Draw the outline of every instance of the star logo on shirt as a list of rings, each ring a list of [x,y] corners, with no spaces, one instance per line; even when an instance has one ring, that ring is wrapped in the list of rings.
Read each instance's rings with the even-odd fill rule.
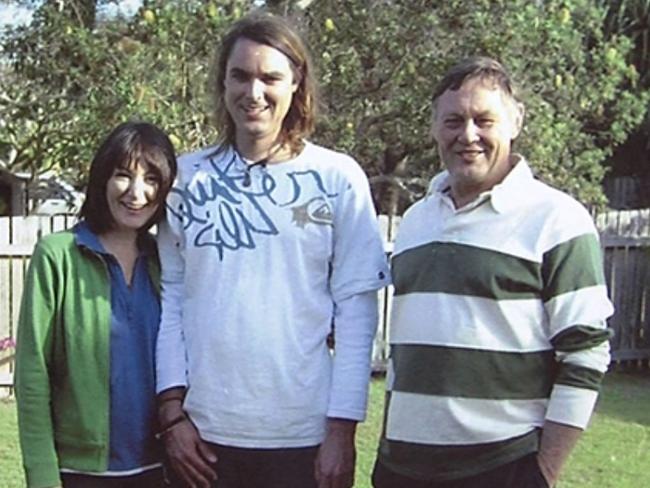
[[[304,229],[308,223],[312,223],[318,225],[333,225],[333,215],[328,202],[322,197],[315,197],[304,204],[292,207],[292,221],[299,227]]]

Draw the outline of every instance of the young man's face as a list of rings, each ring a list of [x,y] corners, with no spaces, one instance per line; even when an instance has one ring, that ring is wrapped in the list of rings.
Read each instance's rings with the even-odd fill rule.
[[[226,107],[235,124],[237,144],[241,146],[257,140],[268,141],[271,146],[276,140],[291,105],[293,95],[298,85],[294,78],[289,59],[279,50],[264,44],[260,44],[246,38],[240,38],[235,44],[228,59],[224,84],[224,97]]]
[[[437,143],[441,159],[450,173],[451,188],[454,199],[466,200],[471,199],[502,181],[511,169],[511,143],[520,133],[523,114],[523,107],[510,98],[488,80],[471,79],[464,82],[457,91],[447,90],[437,99],[432,127],[432,134]]]

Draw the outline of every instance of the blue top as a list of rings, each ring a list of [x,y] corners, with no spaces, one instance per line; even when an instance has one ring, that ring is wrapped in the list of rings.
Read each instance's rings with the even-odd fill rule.
[[[123,272],[115,257],[106,251],[96,235],[82,222],[76,229],[77,243],[99,254],[103,259],[109,271],[111,287],[110,386],[110,453],[108,470],[112,472],[135,470],[161,461],[160,448],[153,435],[156,428],[155,380],[155,369],[154,356],[160,316],[160,302],[148,272],[147,257],[151,250],[140,248],[130,287],[126,282]]]

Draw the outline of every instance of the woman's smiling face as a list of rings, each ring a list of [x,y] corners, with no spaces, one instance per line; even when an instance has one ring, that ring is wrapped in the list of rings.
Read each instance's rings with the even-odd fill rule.
[[[143,227],[152,218],[159,206],[156,197],[160,184],[160,177],[147,164],[136,163],[128,166],[116,168],[107,183],[106,192],[107,201],[113,220],[113,229],[121,231],[136,231]]]

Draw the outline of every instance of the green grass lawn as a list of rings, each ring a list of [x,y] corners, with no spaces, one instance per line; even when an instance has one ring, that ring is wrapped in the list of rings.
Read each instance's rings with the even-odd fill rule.
[[[637,374],[611,373],[607,375],[596,413],[590,426],[572,456],[557,488],[641,488],[650,487],[650,373],[646,371]],[[357,440],[358,460],[355,488],[370,488],[369,477],[374,460],[379,433],[381,428],[383,401],[383,381],[376,379],[372,384],[368,421],[359,427]],[[15,405],[12,401],[0,401],[0,488],[16,488],[24,486],[17,436]]]
[[[17,488],[25,486],[22,464],[19,448],[17,430],[17,424],[15,404],[13,401],[5,400],[0,400],[0,487],[7,488]]]

